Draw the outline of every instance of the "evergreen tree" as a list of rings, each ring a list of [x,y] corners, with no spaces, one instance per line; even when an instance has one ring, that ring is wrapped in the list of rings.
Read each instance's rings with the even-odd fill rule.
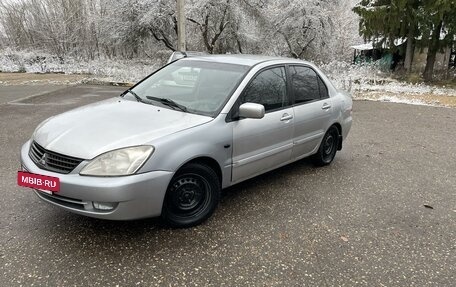
[[[385,42],[390,48],[394,49],[394,40],[399,39],[407,39],[406,56],[404,66],[407,71],[411,70],[414,49],[415,39],[418,33],[419,27],[417,14],[422,0],[362,0],[353,10],[361,17],[360,22],[360,34],[367,39],[375,39],[377,45],[382,46]]]
[[[444,52],[445,49],[454,45],[456,38],[456,0],[426,0],[420,10],[419,18],[420,26],[420,30],[422,37],[422,42],[423,46],[428,48],[427,60],[425,70],[423,76],[426,82],[432,80],[434,71],[434,66],[436,59],[437,52]]]
[[[361,17],[360,22],[360,34],[367,39],[378,39],[377,45],[380,45],[386,42],[392,48],[395,39],[403,38],[407,38],[407,44],[405,66],[406,70],[410,71],[414,49],[415,37],[421,38],[421,47],[428,48],[428,52],[425,71],[423,75],[425,80],[428,81],[432,79],[436,57],[437,53],[454,44],[456,31],[456,0],[362,0],[353,10]]]

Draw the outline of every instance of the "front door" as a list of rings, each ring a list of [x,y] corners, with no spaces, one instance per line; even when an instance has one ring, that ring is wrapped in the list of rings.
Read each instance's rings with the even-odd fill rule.
[[[233,123],[233,166],[232,181],[236,182],[244,180],[282,165],[286,164],[290,161],[293,144],[292,140],[294,116],[293,108],[291,107],[287,89],[285,67],[278,66],[260,71],[249,84],[241,95],[238,104],[247,103],[256,103],[264,105],[266,113],[264,118],[260,119],[239,119]]]

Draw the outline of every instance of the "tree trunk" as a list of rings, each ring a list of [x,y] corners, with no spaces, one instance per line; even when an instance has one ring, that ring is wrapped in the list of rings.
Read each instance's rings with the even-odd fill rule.
[[[410,27],[410,29],[407,38],[406,55],[404,63],[404,67],[407,73],[411,73],[412,69],[412,65],[414,53],[414,32],[413,27]]]
[[[243,52],[241,42],[239,38],[237,37],[239,36],[236,36],[236,40],[238,48],[239,53],[242,54],[243,54]]]
[[[443,21],[440,21],[433,32],[432,38],[429,45],[425,70],[423,74],[424,80],[427,82],[432,81],[434,70],[434,66],[436,58],[437,53],[439,48],[440,35],[443,24]]]

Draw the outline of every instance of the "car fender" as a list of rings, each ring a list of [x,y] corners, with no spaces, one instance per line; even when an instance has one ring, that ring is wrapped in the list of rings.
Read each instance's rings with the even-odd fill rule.
[[[155,147],[154,152],[150,158],[140,170],[139,172],[147,172],[160,170],[166,171],[176,172],[185,164],[197,158],[204,157],[215,160],[219,165],[222,175],[222,186],[224,187],[229,184],[231,176],[232,150],[233,133],[231,125],[227,125],[224,120],[225,115],[220,115],[217,119],[208,123],[185,130],[165,137],[149,143]]]

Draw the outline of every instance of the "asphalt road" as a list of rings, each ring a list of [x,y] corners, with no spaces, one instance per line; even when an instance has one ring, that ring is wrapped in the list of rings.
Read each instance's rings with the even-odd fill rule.
[[[2,86],[0,89],[0,104],[4,104],[10,102],[14,102],[25,98],[30,97],[36,96],[40,94],[43,94],[58,90],[63,88],[63,86],[53,85],[11,85],[7,86]]]
[[[0,141],[1,145],[0,166],[0,286],[198,286],[453,286],[456,281],[456,127],[456,109],[441,108],[370,102],[354,102],[355,123],[343,150],[329,167],[315,168],[306,161],[301,161],[226,190],[218,210],[208,222],[196,228],[181,230],[168,229],[155,219],[127,222],[110,222],[74,215],[42,202],[30,190],[16,186],[20,146],[29,138],[38,123],[48,117],[81,105],[119,94],[122,88],[94,86],[81,86],[57,90],[48,94],[0,106]]]

